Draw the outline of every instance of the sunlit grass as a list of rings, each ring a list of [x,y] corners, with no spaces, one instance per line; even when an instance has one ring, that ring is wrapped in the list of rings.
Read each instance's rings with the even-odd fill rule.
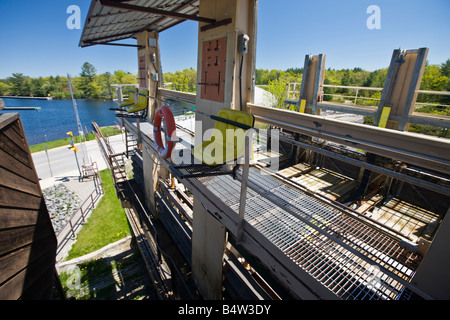
[[[119,240],[131,234],[130,228],[124,210],[121,206],[116,194],[111,174],[108,168],[100,172],[104,190],[104,194],[100,201],[77,236],[77,240],[72,247],[68,255],[67,260],[82,256],[97,250],[109,244]]]

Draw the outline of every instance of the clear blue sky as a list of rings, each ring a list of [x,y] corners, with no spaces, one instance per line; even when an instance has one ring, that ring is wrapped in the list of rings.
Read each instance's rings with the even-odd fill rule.
[[[257,68],[284,70],[291,67],[302,67],[305,54],[326,53],[326,66],[337,69],[359,67],[370,71],[388,66],[392,52],[396,48],[408,49],[423,47],[430,47],[428,59],[431,64],[440,64],[450,58],[450,0],[318,0],[314,1],[292,0],[259,0]],[[19,72],[32,77],[54,75],[79,74],[82,64],[87,61],[93,64],[99,73],[120,69],[137,74],[137,53],[135,48],[102,46],[78,48],[82,30],[69,30],[66,26],[66,21],[69,16],[65,11],[69,5],[78,5],[81,10],[82,28],[91,0],[53,0],[31,1],[0,0],[0,78],[6,78],[14,72]],[[163,69],[166,73],[197,66],[197,22],[185,22],[160,34]],[[366,12],[369,5],[379,5],[381,12],[381,30],[369,30],[365,24],[369,16]]]

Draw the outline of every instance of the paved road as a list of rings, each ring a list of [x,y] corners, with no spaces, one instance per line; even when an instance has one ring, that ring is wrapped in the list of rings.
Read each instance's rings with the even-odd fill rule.
[[[69,176],[80,176],[75,158],[74,152],[66,146],[48,150],[48,157],[50,161],[50,168],[46,153],[45,151],[33,153],[32,156],[38,175],[41,181],[41,187],[44,189],[51,181],[63,178]],[[88,158],[97,163],[99,170],[107,169],[107,166],[98,147],[97,140],[86,142]],[[109,138],[113,150],[117,153],[125,151],[124,135],[118,135]],[[78,161],[80,168],[83,163],[81,150],[77,153]],[[80,149],[79,144],[75,145]]]

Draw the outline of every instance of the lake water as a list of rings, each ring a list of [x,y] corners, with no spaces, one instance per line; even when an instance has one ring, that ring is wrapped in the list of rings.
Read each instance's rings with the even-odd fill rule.
[[[40,107],[40,110],[1,110],[0,113],[19,113],[23,124],[29,146],[32,145],[45,142],[59,139],[67,137],[66,132],[71,131],[75,134],[78,131],[76,118],[72,100],[46,100],[3,98],[6,107]],[[110,100],[100,101],[78,99],[77,101],[78,112],[83,129],[87,128],[90,133],[93,129],[91,122],[96,122],[100,127],[114,125],[114,122],[119,123],[114,111],[110,111],[109,108],[118,108],[118,103]]]

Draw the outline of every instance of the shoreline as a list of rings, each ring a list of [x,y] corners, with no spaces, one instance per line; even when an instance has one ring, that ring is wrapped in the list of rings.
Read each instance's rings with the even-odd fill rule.
[[[43,151],[47,148],[47,150],[69,145],[72,141],[71,137],[68,137],[33,145],[29,145],[30,151],[32,153]],[[117,127],[113,125],[114,126],[105,126],[100,128],[105,135],[105,132],[108,132],[109,137],[123,133]],[[95,135],[92,133],[87,134],[86,142],[91,141],[95,139]],[[74,136],[74,144],[80,143],[78,136]],[[112,131],[112,133],[107,131]]]

